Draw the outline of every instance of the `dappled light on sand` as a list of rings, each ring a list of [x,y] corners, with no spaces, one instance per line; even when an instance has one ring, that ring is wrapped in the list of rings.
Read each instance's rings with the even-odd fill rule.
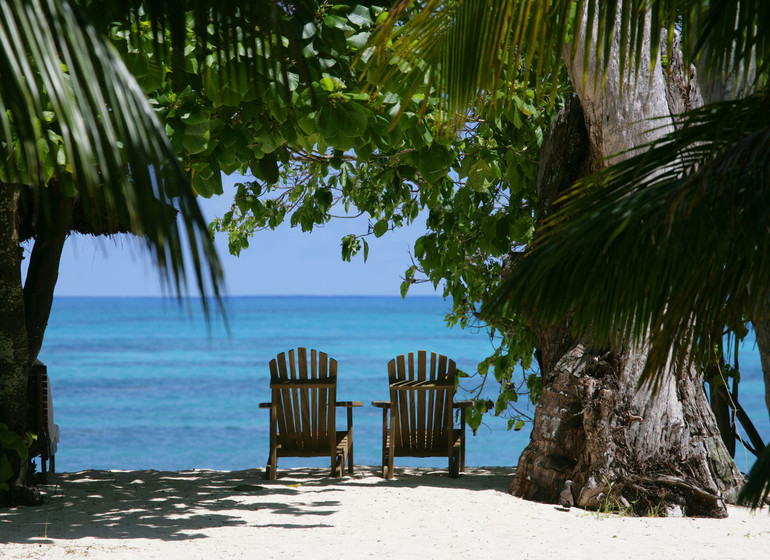
[[[395,467],[395,479],[384,480],[377,467],[356,466],[355,475],[337,479],[328,477],[328,467],[280,470],[276,481],[264,481],[262,469],[229,472],[202,470],[171,472],[151,471],[88,471],[60,474],[45,488],[47,503],[40,507],[16,508],[0,512],[0,536],[3,560],[44,557],[50,559],[89,557],[104,559],[159,558],[166,560],[198,558],[253,558],[256,553],[271,558],[337,558],[341,549],[351,558],[398,558],[427,551],[449,557],[489,557],[503,550],[513,550],[520,558],[547,558],[569,544],[571,558],[616,557],[620,558],[695,557],[702,559],[731,557],[758,558],[765,556],[770,539],[770,522],[766,511],[753,515],[743,508],[730,507],[727,520],[640,518],[595,513],[520,500],[507,494],[513,468],[469,468],[457,480],[446,476],[446,469]]]

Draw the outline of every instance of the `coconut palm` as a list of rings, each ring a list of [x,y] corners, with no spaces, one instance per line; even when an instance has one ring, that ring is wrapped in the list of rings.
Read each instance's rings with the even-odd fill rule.
[[[554,86],[560,63],[583,59],[582,80],[601,83],[612,55],[617,53],[622,79],[629,79],[645,60],[656,61],[658,42],[643,43],[644,27],[668,29],[668,53],[676,31],[681,34],[685,60],[695,62],[702,77],[720,84],[736,98],[708,105],[677,117],[673,130],[619,158],[625,160],[579,182],[556,213],[545,222],[542,234],[519,266],[484,306],[488,315],[507,307],[546,324],[570,314],[577,329],[588,329],[598,342],[650,344],[645,379],[658,384],[670,359],[680,364],[702,362],[703,349],[722,337],[723,327],[762,313],[770,286],[770,268],[763,262],[770,242],[765,217],[770,139],[770,105],[767,100],[770,23],[770,4],[757,0],[628,0],[624,1],[554,0],[549,2],[432,0],[422,3],[398,2],[383,33],[372,63],[375,83],[388,85],[389,69],[395,63],[412,68],[415,83],[425,78],[440,90],[448,121],[461,118],[480,97],[507,91],[498,100],[503,103],[516,92],[516,83],[499,83],[501,67],[520,63],[545,94]],[[770,492],[770,451],[765,450],[754,469],[742,497],[755,505]],[[395,33],[389,50],[383,42]],[[581,76],[572,76],[578,88]],[[586,32],[588,39],[574,40]]]
[[[244,54],[252,65],[270,65],[275,76],[284,71],[282,63],[288,55],[277,33],[291,36],[285,22],[286,11],[297,6],[266,1],[248,3],[196,2],[187,7],[174,0],[80,3],[69,0],[3,0],[0,14],[0,246],[0,340],[5,348],[0,363],[0,489],[12,478],[17,478],[22,461],[12,453],[12,432],[25,433],[26,375],[40,348],[50,310],[62,246],[71,230],[103,235],[126,232],[140,235],[166,287],[180,296],[189,292],[188,275],[201,295],[206,309],[208,295],[219,299],[222,276],[219,261],[188,177],[145,96],[113,47],[103,37],[100,30],[118,27],[131,33],[138,41],[147,36],[143,21],[149,21],[157,52],[165,55],[170,67],[183,62],[185,41],[198,39],[218,45],[212,56],[229,57]],[[19,241],[35,237],[25,285],[21,287]],[[190,24],[194,30],[193,38],[187,33]]]

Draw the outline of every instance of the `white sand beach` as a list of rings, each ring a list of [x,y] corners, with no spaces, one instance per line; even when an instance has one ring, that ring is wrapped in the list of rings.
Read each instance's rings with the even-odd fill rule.
[[[0,510],[0,557],[4,559],[158,559],[169,560],[283,558],[415,558],[618,559],[676,558],[681,559],[761,559],[770,557],[770,516],[766,509],[756,513],[731,505],[728,519],[638,518],[598,514],[574,508],[567,512],[552,505],[532,503],[507,494],[512,468],[471,468],[458,479],[451,479],[441,470],[397,467],[395,480],[383,481],[375,467],[359,467],[356,474],[339,480],[327,477],[324,468],[280,470],[278,481],[263,481],[260,469],[232,472],[197,470],[174,472],[144,471],[90,471],[56,474],[57,484],[45,486],[46,505]]]

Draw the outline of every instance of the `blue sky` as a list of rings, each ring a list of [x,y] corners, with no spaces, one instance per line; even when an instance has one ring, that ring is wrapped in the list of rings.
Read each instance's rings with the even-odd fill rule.
[[[224,268],[228,295],[398,295],[403,271],[411,264],[409,253],[416,238],[424,232],[424,222],[385,235],[378,239],[371,237],[369,260],[364,264],[362,256],[356,256],[351,263],[342,262],[339,241],[344,234],[366,232],[367,220],[339,219],[309,234],[285,225],[274,231],[259,232],[252,240],[249,248],[236,257],[229,255],[226,236],[219,234],[216,243]],[[66,241],[55,296],[160,296],[164,294],[156,273],[139,243],[128,235],[113,238],[73,235]],[[207,200],[201,198],[201,206],[208,221],[223,214],[232,202],[234,177],[225,180],[225,195]],[[431,295],[435,293],[430,284],[412,286],[411,295]]]

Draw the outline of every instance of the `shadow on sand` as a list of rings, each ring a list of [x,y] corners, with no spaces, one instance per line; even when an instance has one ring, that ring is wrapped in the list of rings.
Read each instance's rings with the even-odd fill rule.
[[[405,467],[396,469],[396,478],[388,481],[381,479],[378,467],[357,467],[356,474],[339,479],[329,478],[327,469],[307,468],[279,470],[277,481],[263,480],[261,469],[228,472],[201,470],[171,472],[151,471],[88,471],[58,474],[53,484],[41,488],[47,496],[45,505],[0,510],[0,542],[44,543],[54,539],[79,539],[89,537],[116,539],[159,539],[167,541],[205,538],[204,529],[246,526],[295,528],[325,527],[324,518],[337,512],[341,506],[340,499],[346,488],[366,491],[363,487],[384,487],[396,489],[433,488],[506,491],[513,471],[509,468],[471,468],[458,479],[450,479],[444,470]],[[254,523],[254,512],[260,513],[259,522]]]

